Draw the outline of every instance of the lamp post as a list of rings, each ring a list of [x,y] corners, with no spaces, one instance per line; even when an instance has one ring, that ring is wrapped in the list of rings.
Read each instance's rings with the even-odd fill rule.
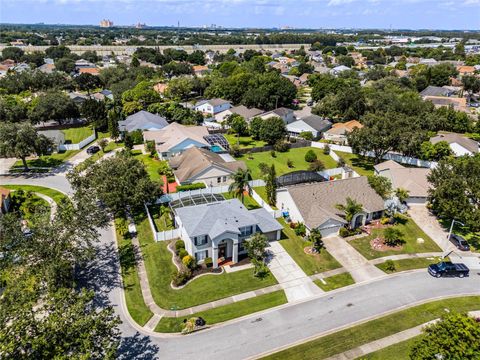
[[[453,229],[453,227],[455,222],[463,226],[464,226],[466,225],[461,222],[454,219],[452,219],[452,221],[449,232],[447,238],[447,240],[451,240],[450,239]]]

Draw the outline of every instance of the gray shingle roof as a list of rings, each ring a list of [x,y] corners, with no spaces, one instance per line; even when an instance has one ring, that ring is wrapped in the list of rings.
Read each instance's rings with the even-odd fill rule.
[[[420,94],[422,96],[449,96],[451,92],[449,90],[442,87],[433,86],[429,86],[423,90]]]
[[[456,143],[468,150],[472,153],[479,153],[479,143],[462,135],[457,133],[451,133],[443,132],[445,133],[440,133],[436,136],[431,138],[430,141],[433,144],[443,141],[445,141],[449,144]]]
[[[300,119],[310,126],[316,130],[320,132],[324,132],[332,127],[332,123],[328,120],[321,117],[317,115],[310,115]]]
[[[166,119],[158,115],[153,114],[147,111],[142,110],[138,112],[129,116],[123,121],[119,121],[119,130],[124,131],[131,132],[139,129],[143,130],[154,129],[161,129],[168,125],[168,123]]]

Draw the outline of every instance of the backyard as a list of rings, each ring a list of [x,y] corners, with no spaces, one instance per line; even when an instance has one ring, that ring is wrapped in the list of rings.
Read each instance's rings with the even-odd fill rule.
[[[266,191],[266,187],[264,186],[258,186],[260,187],[255,187],[253,190],[268,204],[267,194]],[[270,205],[271,208],[275,210],[277,209],[276,206]]]
[[[261,207],[252,197],[247,194],[244,194],[244,204],[245,206],[248,210],[257,209]],[[225,192],[227,193],[222,193],[222,194],[226,200],[235,198],[234,197],[234,195],[229,193],[230,192]],[[238,200],[241,201],[240,197]]]
[[[334,168],[337,166],[336,161],[328,155],[323,154],[323,149],[306,147],[302,148],[291,149],[286,152],[275,152],[276,157],[272,157],[270,151],[249,154],[248,153],[237,159],[244,161],[250,170],[253,179],[259,179],[262,177],[259,167],[259,163],[264,163],[270,166],[274,163],[277,176],[294,171],[303,170],[308,170],[310,163],[306,162],[304,158],[307,151],[312,150],[316,153],[318,160],[322,161],[326,169]],[[289,158],[293,163],[293,167],[288,167],[287,162]]]
[[[83,127],[82,127],[63,129],[62,132],[64,133],[65,137],[65,143],[68,144],[76,144],[80,142],[90,136],[94,133],[94,131],[91,127],[87,126]]]
[[[359,175],[364,176],[373,175],[374,169],[375,164],[373,158],[360,156],[360,155],[337,151],[334,152],[343,159],[347,165],[357,172]]]
[[[161,168],[162,164],[163,164],[167,163],[164,161],[158,160],[154,158],[147,154],[142,154],[141,150],[134,150],[130,153],[136,157],[143,162],[150,177],[153,181],[162,181],[162,176],[158,173],[158,169]]]
[[[312,244],[304,240],[295,234],[294,230],[287,225],[283,219],[277,219],[284,227],[282,234],[282,239],[280,243],[288,253],[307,275],[311,275],[334,269],[341,267],[341,265],[337,262],[333,256],[328,253],[326,249],[321,250],[320,254],[312,255],[305,253],[304,248]]]
[[[223,134],[224,136],[231,146],[238,144],[241,148],[247,148],[262,147],[267,145],[268,144],[264,141],[260,140],[255,140],[250,136],[243,136],[237,137],[237,135],[235,134]]]
[[[165,309],[182,309],[228,297],[234,295],[266,287],[277,283],[276,279],[270,274],[263,279],[258,278],[253,276],[253,269],[248,269],[230,273],[223,273],[219,275],[211,275],[203,276],[193,280],[181,289],[175,290],[170,286],[172,273],[177,269],[172,261],[172,255],[167,248],[169,242],[155,242],[147,219],[145,213],[138,213],[135,217],[135,222],[137,227],[138,237],[140,242],[153,297],[157,305]]]
[[[442,251],[430,237],[420,229],[416,223],[411,219],[402,215],[396,215],[396,223],[393,227],[399,230],[403,233],[403,239],[405,242],[400,249],[387,249],[384,251],[376,250],[372,248],[370,242],[376,238],[383,238],[385,228],[379,229],[373,229],[371,235],[348,241],[355,249],[368,259],[372,259],[390,255],[432,252],[440,252]],[[423,243],[418,241],[418,239],[423,239]]]
[[[162,231],[174,229],[173,221],[171,216],[171,212],[169,207],[164,205],[151,205],[148,207],[151,215],[155,224],[157,231]]]

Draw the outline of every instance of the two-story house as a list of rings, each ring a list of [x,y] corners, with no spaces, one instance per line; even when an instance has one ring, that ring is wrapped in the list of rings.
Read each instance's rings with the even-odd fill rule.
[[[201,101],[195,105],[194,109],[206,115],[208,115],[212,116],[223,111],[230,109],[232,106],[230,102],[226,100],[218,98],[214,98],[216,99],[213,99]]]

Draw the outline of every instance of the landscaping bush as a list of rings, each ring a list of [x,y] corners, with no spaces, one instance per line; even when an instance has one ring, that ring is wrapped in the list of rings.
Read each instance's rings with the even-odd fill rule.
[[[297,236],[305,236],[306,234],[306,228],[304,224],[302,223],[298,223],[294,230],[294,231]]]
[[[398,229],[394,227],[389,227],[384,230],[383,239],[384,237],[384,243],[389,246],[396,246],[401,244],[405,242],[403,239],[403,233]]]
[[[270,168],[267,164],[262,162],[263,163],[259,163],[258,167],[262,175],[262,176],[268,174],[268,173],[270,169]]]
[[[151,155],[149,156],[154,156],[156,152],[156,150],[155,141],[146,141],[145,144],[145,151]]]
[[[182,258],[182,262],[187,268],[192,269],[196,268],[197,265],[196,262],[195,258],[190,255],[187,255]]]
[[[195,183],[191,184],[178,186],[176,188],[177,192],[180,191],[187,191],[201,189],[206,188],[206,185],[203,183]]]
[[[313,140],[313,134],[309,131],[304,131],[300,133],[299,136],[300,137],[306,140],[311,140],[309,141]]]
[[[185,244],[183,240],[177,240],[175,244],[176,253],[178,254],[180,250],[181,249],[185,249]]]
[[[339,231],[339,235],[343,238],[347,237],[351,235],[351,233],[347,228],[343,227],[341,227]]]
[[[212,267],[213,265],[213,261],[211,257],[208,257],[204,259],[204,265],[207,267]]]
[[[389,217],[383,217],[380,219],[380,223],[383,225],[384,225],[388,224],[392,222],[392,219]]]
[[[271,150],[270,155],[271,153],[271,157],[276,158],[276,154],[275,150]]]
[[[274,146],[274,150],[280,152],[284,152],[288,151],[290,147],[289,143],[279,140],[281,141],[277,141]]]
[[[395,272],[396,270],[395,263],[391,260],[387,260],[385,263],[385,270],[389,272]]]
[[[315,152],[311,149],[307,151],[304,158],[306,162],[312,163],[313,162],[316,160],[317,160],[317,156]]]
[[[142,130],[136,130],[134,131],[129,133],[129,135],[130,135],[134,145],[139,145],[143,143],[143,134]]]
[[[323,149],[323,154],[328,155],[330,154],[330,147],[329,145],[325,145]]]
[[[185,250],[187,249],[183,249],[183,248],[178,251],[178,256],[181,260],[182,259],[189,255],[187,251]]]
[[[325,169],[325,167],[324,163],[320,160],[316,160],[312,162],[311,162],[309,166],[309,170],[312,171],[321,171]]]
[[[128,225],[128,221],[124,218],[117,218],[115,221],[115,226],[119,234],[124,237],[128,235],[129,233]]]
[[[108,144],[108,140],[104,138],[105,139],[102,139],[98,141],[98,145],[99,145],[103,153],[104,151],[105,153],[105,149]]]
[[[172,281],[175,286],[179,286],[183,285],[189,280],[192,278],[192,272],[188,269],[184,269],[186,270],[178,271],[174,272],[172,276]]]
[[[257,259],[252,259],[252,263],[254,264],[254,276],[260,278],[265,278],[271,272],[263,261],[255,260]]]
[[[288,168],[293,168],[294,166],[294,164],[292,160],[291,159],[287,159],[287,164]]]
[[[235,157],[239,157],[241,154],[240,150],[240,146],[236,144],[230,146],[230,152],[229,150],[230,155],[234,156]]]

